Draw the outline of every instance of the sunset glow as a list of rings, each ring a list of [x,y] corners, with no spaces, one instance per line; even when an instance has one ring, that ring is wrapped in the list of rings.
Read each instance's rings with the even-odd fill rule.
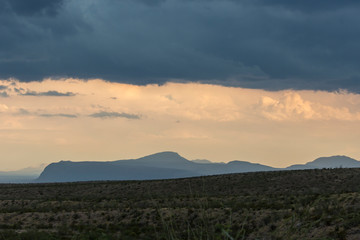
[[[94,80],[68,79],[48,80],[27,83],[14,80],[1,80],[0,86],[2,86],[0,102],[0,124],[3,166],[4,170],[18,169],[24,166],[34,166],[64,159],[77,161],[84,160],[112,160],[138,157],[165,150],[175,151],[190,159],[207,159],[217,162],[227,162],[233,160],[240,160],[256,162],[277,167],[283,167],[296,163],[304,163],[320,156],[343,154],[359,159],[360,111],[360,95],[343,91],[333,92],[305,90],[301,91],[290,90],[270,91],[194,83],[168,83],[164,85],[147,85],[141,86],[108,82],[98,79]]]

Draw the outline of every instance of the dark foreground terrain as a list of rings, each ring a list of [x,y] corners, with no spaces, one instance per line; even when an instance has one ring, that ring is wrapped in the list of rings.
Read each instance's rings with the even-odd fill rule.
[[[360,239],[360,169],[341,169],[332,169],[246,173],[182,179],[143,181],[92,182],[41,184],[0,184],[0,239]]]

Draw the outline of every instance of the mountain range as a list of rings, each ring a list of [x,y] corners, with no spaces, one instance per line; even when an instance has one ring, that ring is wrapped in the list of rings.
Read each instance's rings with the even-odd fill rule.
[[[243,161],[233,161],[226,163],[214,163],[204,159],[191,161],[186,159],[175,152],[162,152],[136,159],[132,159],[102,162],[82,162],[62,161],[49,164],[34,182],[66,182],[81,181],[104,180],[142,180],[161,179],[178,178],[222,174],[267,171],[312,169],[321,168],[351,168],[360,167],[360,162],[347,156],[340,156],[322,157],[310,162],[303,164],[292,165],[286,168],[275,168],[260,164]]]
[[[341,156],[321,157],[305,164],[298,164],[283,168],[275,168],[260,164],[243,161],[233,161],[226,163],[215,163],[205,159],[189,160],[174,152],[167,151],[146,156],[141,158],[112,161],[100,161],[96,162],[92,161],[75,162],[71,161],[61,161],[49,164],[45,167],[44,165],[34,168],[26,168],[18,171],[0,172],[0,183],[15,183],[38,182],[65,182],[82,181],[105,180],[140,180],[163,179],[191,177],[198,176],[237,173],[265,171],[294,170],[300,170],[322,168],[360,168],[360,162],[352,158],[345,156]]]

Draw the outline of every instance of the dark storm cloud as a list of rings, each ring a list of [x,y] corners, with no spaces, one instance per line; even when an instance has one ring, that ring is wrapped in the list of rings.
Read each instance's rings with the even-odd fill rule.
[[[35,1],[19,0],[0,0],[0,78],[18,77],[21,81],[40,80],[45,77],[62,77],[101,78],[112,81],[125,82],[134,84],[163,83],[167,81],[194,81],[273,90],[286,88],[335,90],[342,88],[360,93],[360,25],[356,24],[360,21],[360,2],[353,0],[323,0],[315,1],[305,0],[297,1],[275,0],[271,1],[261,0],[100,0],[91,1],[83,0],[39,0]]]
[[[57,12],[63,1],[64,0],[30,0],[32,1],[26,0],[4,0],[6,1],[2,1],[2,5],[9,7],[17,14],[22,15],[56,15]]]
[[[358,7],[360,4],[358,0],[343,0],[345,1],[337,0],[319,0],[315,1],[311,0],[297,0],[293,1],[283,0],[270,0],[272,1],[264,0],[248,0],[250,1],[269,6],[274,6],[279,7],[279,6],[293,10],[310,12],[323,11],[339,10],[340,8],[353,7]]]
[[[138,115],[126,113],[112,112],[101,111],[101,112],[96,113],[89,115],[90,117],[97,118],[119,118],[136,119],[140,119],[140,116]]]
[[[25,96],[46,96],[63,97],[68,97],[75,96],[76,94],[71,92],[61,93],[63,92],[53,91],[41,92],[31,91],[27,91],[25,92],[20,94],[20,95]]]
[[[150,6],[158,6],[163,3],[167,1],[168,0],[134,0],[137,1],[143,4]]]

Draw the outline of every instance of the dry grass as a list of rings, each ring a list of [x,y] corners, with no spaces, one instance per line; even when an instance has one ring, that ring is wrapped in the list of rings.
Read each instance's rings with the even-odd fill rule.
[[[270,172],[222,175],[194,178],[152,181],[94,182],[50,184],[0,184],[0,239],[358,239],[360,231],[360,169],[324,169],[317,170]]]

